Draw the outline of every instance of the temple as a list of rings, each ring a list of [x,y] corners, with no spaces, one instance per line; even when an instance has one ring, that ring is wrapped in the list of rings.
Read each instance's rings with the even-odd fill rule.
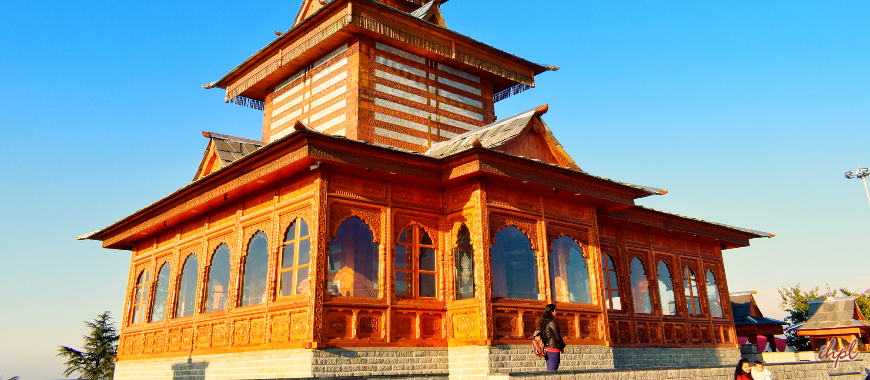
[[[558,322],[569,348],[562,356],[562,369],[601,369],[734,364],[740,357],[722,255],[724,250],[748,246],[750,239],[774,236],[768,233],[709,222],[643,207],[637,200],[668,193],[660,189],[621,182],[587,173],[567,153],[544,120],[548,105],[536,105],[514,116],[497,119],[493,103],[535,87],[535,76],[559,68],[523,59],[448,29],[441,12],[444,1],[396,0],[305,0],[291,28],[223,77],[203,87],[225,89],[226,101],[264,111],[261,138],[247,139],[203,131],[208,143],[192,183],[103,229],[78,238],[101,241],[105,248],[132,251],[115,377],[167,379],[183,373],[201,373],[208,378],[318,377],[386,374],[478,379],[505,372],[539,371],[544,366],[529,353],[530,337],[545,304],[558,304]]]
[[[782,321],[764,317],[754,298],[755,291],[730,293],[732,312],[734,320],[738,342],[743,338],[751,344],[755,345],[760,352],[764,352],[764,346],[768,343],[771,351],[784,351],[784,347],[778,347],[777,344],[776,336],[785,334],[783,326],[788,324]],[[759,337],[764,337],[763,342],[759,342]]]
[[[870,321],[867,321],[857,304],[856,297],[839,297],[814,300],[809,300],[808,321],[795,329],[798,336],[808,337],[814,351],[826,345],[831,349],[836,350],[847,349],[854,343],[856,349],[863,351],[870,349]]]

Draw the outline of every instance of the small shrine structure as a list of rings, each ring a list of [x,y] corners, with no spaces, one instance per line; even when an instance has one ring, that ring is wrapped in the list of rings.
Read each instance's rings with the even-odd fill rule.
[[[775,335],[784,335],[784,326],[788,324],[782,321],[764,317],[761,311],[757,305],[754,298],[755,291],[730,293],[732,316],[733,314],[737,338],[745,337],[749,343],[759,346],[758,336],[763,336],[770,345],[771,351],[777,351]],[[759,347],[760,352],[765,347]]]
[[[152,204],[100,230],[78,238],[102,241],[104,248],[132,251],[116,373],[116,378],[169,378],[180,371],[212,378],[239,378],[239,372],[284,377],[441,373],[452,378],[485,378],[492,373],[539,370],[542,364],[529,354],[530,337],[546,303],[558,304],[558,323],[569,348],[562,360],[562,369],[733,364],[739,355],[722,255],[728,249],[747,247],[751,239],[773,235],[650,209],[636,204],[637,199],[665,194],[664,190],[612,180],[585,172],[567,153],[544,120],[547,104],[498,120],[493,103],[535,87],[535,75],[559,69],[517,57],[447,28],[440,10],[445,1],[397,0],[305,0],[291,28],[217,81],[203,87],[224,89],[227,101],[264,112],[260,140],[203,132],[209,141],[192,182]]]
[[[849,347],[853,341],[858,340],[857,346],[859,350],[870,350],[870,321],[866,320],[856,302],[856,297],[840,297],[838,298],[829,298],[809,301],[809,317],[806,323],[796,329],[798,336],[805,336],[810,338],[813,350],[817,350],[824,345],[832,345],[837,349],[844,349]]]

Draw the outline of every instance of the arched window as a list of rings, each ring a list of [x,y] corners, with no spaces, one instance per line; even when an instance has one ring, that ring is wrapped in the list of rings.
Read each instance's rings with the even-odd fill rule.
[[[521,299],[540,299],[537,280],[537,266],[535,258],[535,253],[531,248],[531,243],[528,237],[515,226],[509,226],[502,229],[496,234],[495,241],[491,248],[492,284],[494,297],[503,297]]]
[[[299,218],[289,225],[285,233],[285,235],[279,268],[279,297],[283,297],[309,293],[309,266],[310,260],[311,242],[308,225],[303,219]]]
[[[220,244],[216,249],[212,257],[212,261],[207,273],[208,284],[207,287],[207,296],[204,308],[206,313],[226,309],[229,286],[230,272],[230,250],[227,244]]]
[[[649,292],[649,286],[646,271],[643,264],[639,258],[634,258],[631,265],[631,270],[630,279],[632,286],[632,293],[635,313],[644,314],[652,314],[651,300]]]
[[[605,289],[605,299],[609,310],[621,310],[622,308],[621,300],[620,296],[618,275],[612,257],[609,255],[604,255],[604,260],[602,260],[602,266]]]
[[[664,261],[660,261],[657,268],[658,272],[658,284],[661,306],[663,315],[676,315],[677,306],[676,305],[673,281],[669,268]]]
[[[436,298],[436,266],[436,254],[435,247],[431,238],[423,228],[417,225],[412,225],[402,231],[395,247],[395,277],[394,292],[396,296],[411,298]]]
[[[475,294],[474,273],[474,253],[469,230],[465,224],[462,224],[458,232],[456,246],[454,253],[454,281],[455,299],[460,300],[473,298]]]
[[[684,284],[687,308],[690,315],[702,315],[700,300],[696,278],[693,271],[688,266],[684,268]]]
[[[130,324],[137,324],[145,321],[144,315],[148,297],[148,291],[149,273],[147,270],[143,270],[138,277],[133,296],[132,315],[130,322]]]
[[[241,288],[240,305],[241,307],[260,304],[265,302],[268,270],[268,239],[265,233],[261,231],[257,231],[250,240],[248,244],[247,254],[243,259],[243,280]]]
[[[329,251],[329,273],[327,290],[331,296],[347,296],[377,298],[379,294],[378,274],[379,268],[378,244],[374,242],[373,232],[359,217],[353,216],[343,221],[339,226],[336,233],[336,237],[330,240]]]
[[[708,270],[706,277],[707,282],[706,287],[710,312],[712,317],[717,318],[723,318],[723,311],[719,295],[719,290],[717,284],[716,279],[712,270]]]
[[[198,261],[195,254],[190,254],[187,258],[183,267],[181,275],[181,280],[178,289],[178,296],[175,311],[175,318],[179,318],[193,315],[195,310],[196,294],[198,278]]]
[[[166,316],[166,309],[169,290],[170,275],[171,269],[170,265],[167,261],[161,267],[158,274],[151,314],[150,322],[156,322],[163,321]]]
[[[556,302],[592,303],[589,281],[589,272],[586,258],[583,255],[582,249],[577,242],[567,236],[561,236],[553,242],[549,260],[551,284],[551,291]]]

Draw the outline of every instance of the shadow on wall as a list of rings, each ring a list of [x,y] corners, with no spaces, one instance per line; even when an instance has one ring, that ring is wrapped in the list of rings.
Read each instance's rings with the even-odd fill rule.
[[[171,368],[173,373],[172,380],[205,380],[205,373],[206,369],[209,365],[209,362],[205,361],[197,362],[193,362],[191,357],[189,357],[186,363],[181,363],[173,364]]]

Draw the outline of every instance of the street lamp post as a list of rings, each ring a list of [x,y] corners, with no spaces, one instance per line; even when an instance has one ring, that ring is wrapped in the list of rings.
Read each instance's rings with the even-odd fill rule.
[[[847,179],[862,179],[864,184],[866,194],[868,199],[868,203],[870,203],[870,190],[868,190],[867,179],[870,175],[870,169],[866,168],[861,168],[856,170],[856,173],[849,171],[844,174]]]

